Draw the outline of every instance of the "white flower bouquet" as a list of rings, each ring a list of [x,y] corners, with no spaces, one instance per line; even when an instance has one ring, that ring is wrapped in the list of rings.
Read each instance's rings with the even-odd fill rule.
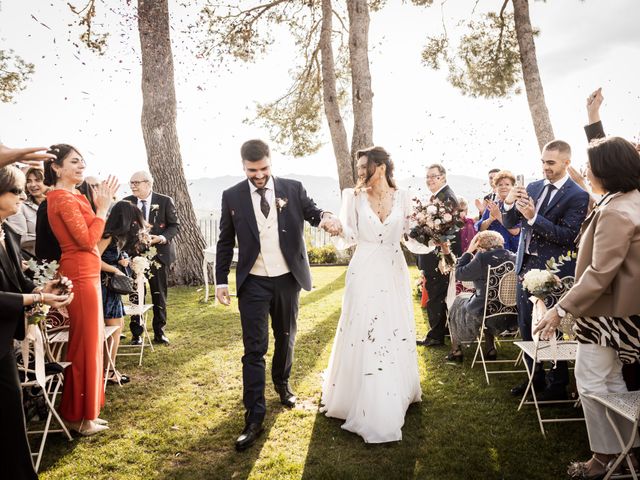
[[[543,300],[554,288],[559,286],[561,284],[559,277],[552,272],[548,270],[532,269],[525,274],[522,283],[523,287],[533,295],[538,298]]]

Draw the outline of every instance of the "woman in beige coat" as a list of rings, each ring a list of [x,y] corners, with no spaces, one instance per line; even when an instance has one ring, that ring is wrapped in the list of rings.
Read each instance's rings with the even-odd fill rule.
[[[578,345],[575,371],[576,381],[583,407],[593,457],[588,461],[571,464],[568,473],[574,478],[593,479],[602,478],[606,472],[608,463],[620,453],[621,447],[601,405],[587,395],[627,392],[627,388],[622,376],[622,364],[635,362],[640,356],[640,297],[638,290],[640,279],[640,156],[631,143],[619,137],[593,140],[589,147],[587,176],[594,193],[604,196],[585,220],[581,228],[576,269],[576,281],[573,287],[558,303],[556,308],[549,310],[536,329],[547,340],[555,331],[564,315],[569,314],[575,316]],[[632,425],[624,419],[618,419],[617,425],[624,438],[629,438]]]

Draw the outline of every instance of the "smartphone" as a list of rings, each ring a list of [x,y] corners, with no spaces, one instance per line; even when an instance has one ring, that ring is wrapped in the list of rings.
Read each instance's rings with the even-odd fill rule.
[[[524,175],[520,174],[516,176],[516,185],[519,186],[525,186],[524,183]]]

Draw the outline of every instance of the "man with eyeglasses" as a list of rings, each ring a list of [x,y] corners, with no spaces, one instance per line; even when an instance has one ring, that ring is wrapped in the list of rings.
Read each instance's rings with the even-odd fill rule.
[[[430,347],[444,345],[445,329],[447,314],[446,298],[449,282],[449,274],[443,274],[438,267],[439,259],[438,248],[429,254],[417,255],[417,264],[419,269],[423,271],[426,279],[426,287],[428,295],[428,299],[426,308],[429,321],[430,329],[425,338],[416,342],[419,345]],[[446,170],[442,164],[432,164],[427,168],[426,183],[431,194],[430,201],[437,199],[458,206],[457,197],[447,183]],[[461,254],[459,232],[451,242],[450,249],[458,258]]]
[[[168,271],[175,258],[175,251],[172,240],[179,231],[179,223],[173,198],[152,191],[153,179],[149,172],[141,171],[133,174],[129,182],[133,195],[129,196],[124,199],[137,205],[150,227],[151,245],[156,247],[157,251],[156,261],[160,263],[160,267],[151,267],[148,280],[151,291],[153,306],[153,320],[154,342],[167,345],[171,343],[165,334],[166,318],[166,305],[168,286]],[[132,339],[131,344],[140,345],[143,341],[142,337],[143,329],[140,323],[140,317],[132,315],[130,325]]]

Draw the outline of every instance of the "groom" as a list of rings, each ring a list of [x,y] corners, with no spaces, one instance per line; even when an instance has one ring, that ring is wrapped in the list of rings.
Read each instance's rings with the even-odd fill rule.
[[[268,317],[270,316],[275,342],[271,373],[273,382],[282,404],[290,408],[295,406],[296,398],[288,384],[293,358],[300,289],[311,290],[312,283],[303,233],[305,220],[314,226],[320,226],[334,235],[340,230],[340,222],[329,213],[319,210],[299,181],[272,177],[269,145],[260,140],[249,140],[241,146],[241,156],[247,181],[243,181],[223,192],[219,235],[216,258],[217,298],[223,305],[230,305],[228,277],[237,237],[239,252],[236,273],[236,281],[244,348],[243,362],[243,401],[245,408],[245,428],[236,441],[236,450],[241,451],[252,445],[262,432],[262,423],[266,414],[265,389],[265,355],[268,348]]]

